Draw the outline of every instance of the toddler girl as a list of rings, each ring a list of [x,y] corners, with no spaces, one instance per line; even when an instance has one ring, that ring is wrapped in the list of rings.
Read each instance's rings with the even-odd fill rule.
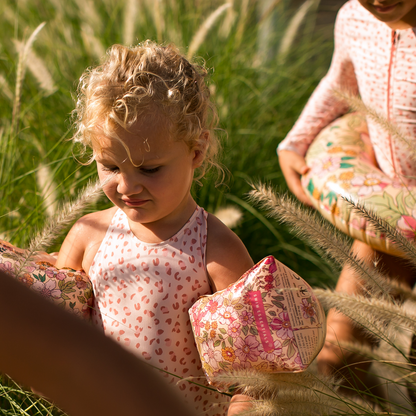
[[[279,161],[290,190],[303,202],[310,205],[307,197],[301,188],[300,175],[308,172],[304,157],[309,145],[320,130],[336,118],[348,111],[348,106],[333,95],[335,90],[346,90],[350,92],[360,94],[363,102],[375,109],[397,125],[411,140],[416,140],[416,38],[415,34],[416,18],[416,0],[350,0],[339,11],[335,27],[335,49],[330,69],[314,92],[297,122],[286,138],[278,147]],[[394,140],[391,136],[372,121],[368,120],[369,134],[379,167],[389,176],[399,178],[402,183],[412,186],[416,185],[416,165],[412,159],[404,143]],[[362,334],[352,329],[351,323],[345,316],[331,312],[328,316],[327,342],[317,361],[323,372],[328,373],[345,365],[348,354],[335,346],[340,341],[350,341],[354,336],[362,339]],[[414,278],[411,271],[400,260],[382,253],[376,253],[380,260],[379,266],[384,268],[392,276],[398,276],[402,281],[412,284]],[[359,280],[349,269],[343,269],[336,290],[353,293],[359,290]],[[376,252],[364,243],[355,241],[352,250],[369,263],[374,260]]]
[[[218,167],[216,160],[218,142],[213,132],[216,122],[216,115],[204,80],[206,70],[190,63],[172,46],[160,46],[148,41],[133,48],[114,45],[103,64],[84,73],[79,86],[75,140],[92,149],[100,180],[105,183],[103,190],[115,207],[84,216],[71,229],[60,250],[56,265],[86,270],[93,284],[95,302],[92,317],[93,323],[139,357],[170,374],[182,377],[194,377],[196,382],[205,384],[200,361],[194,342],[187,309],[202,295],[226,288],[254,264],[240,239],[216,218],[197,205],[190,192],[196,169],[200,178],[210,166]],[[185,380],[176,385],[186,401],[192,404],[198,414],[225,415],[228,398]],[[170,377],[175,383],[178,378]]]

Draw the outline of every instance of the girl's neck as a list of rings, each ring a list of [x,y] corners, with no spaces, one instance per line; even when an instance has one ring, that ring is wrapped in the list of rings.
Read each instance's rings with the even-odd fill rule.
[[[157,221],[150,223],[142,223],[134,222],[129,219],[128,220],[131,232],[141,241],[150,244],[155,244],[163,242],[175,235],[183,227],[193,214],[197,206],[197,205],[190,194],[188,199],[180,210],[173,212],[169,216]]]

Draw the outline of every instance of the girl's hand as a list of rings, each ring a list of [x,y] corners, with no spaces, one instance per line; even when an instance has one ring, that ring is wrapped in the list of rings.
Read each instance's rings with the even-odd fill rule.
[[[300,176],[306,174],[310,168],[306,165],[305,158],[293,151],[287,150],[281,150],[278,154],[280,166],[288,186],[292,193],[297,197],[299,201],[309,206],[313,206],[303,189],[301,185]]]
[[[38,262],[44,261],[47,262],[52,263],[50,264],[55,265],[58,255],[58,253],[56,252],[50,253],[42,252],[38,251],[33,257],[33,259]]]
[[[231,398],[230,405],[228,411],[227,416],[236,416],[239,414],[253,409],[252,398],[248,396],[241,394],[236,394]]]

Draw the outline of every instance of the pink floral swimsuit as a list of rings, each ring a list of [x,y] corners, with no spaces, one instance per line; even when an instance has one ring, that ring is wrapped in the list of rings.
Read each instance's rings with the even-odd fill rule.
[[[91,266],[89,273],[93,286],[95,302],[92,318],[94,324],[104,329],[105,333],[110,336],[138,356],[153,365],[181,378],[194,377],[195,382],[202,385],[207,385],[195,344],[189,319],[188,310],[200,296],[211,292],[206,270],[205,259],[207,232],[207,214],[202,208],[198,207],[182,229],[168,240],[155,244],[143,243],[131,232],[126,215],[120,209],[116,212]],[[186,381],[181,381],[176,385],[184,399],[194,407],[197,415],[225,415],[228,407],[228,397]],[[180,380],[165,373],[171,382],[175,384]]]
[[[331,65],[327,75],[323,78],[311,97],[298,120],[285,139],[279,146],[277,150],[293,150],[304,156],[310,144],[319,131],[335,119],[348,111],[348,107],[334,96],[333,89],[346,90],[359,94],[365,103],[390,120],[407,136],[413,145],[416,139],[416,28],[403,30],[392,30],[386,24],[381,22],[361,6],[357,0],[350,0],[339,11],[335,27],[335,48]],[[416,164],[412,160],[407,146],[402,141],[393,139],[389,134],[372,121],[368,120],[369,134],[380,169],[391,178],[397,178],[412,186],[416,185]]]

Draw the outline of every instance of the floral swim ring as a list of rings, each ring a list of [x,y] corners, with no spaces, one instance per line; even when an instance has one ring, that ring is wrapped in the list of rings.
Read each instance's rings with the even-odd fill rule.
[[[416,194],[412,187],[407,187],[397,179],[392,179],[382,172],[378,167],[369,138],[365,117],[357,113],[352,113],[339,118],[320,132],[311,145],[306,156],[306,162],[310,169],[308,173],[302,177],[302,185],[313,205],[323,216],[343,232],[353,238],[364,242],[376,249],[389,254],[401,256],[401,253],[390,240],[351,208],[341,196],[360,202],[402,233],[410,240],[416,241]]]

